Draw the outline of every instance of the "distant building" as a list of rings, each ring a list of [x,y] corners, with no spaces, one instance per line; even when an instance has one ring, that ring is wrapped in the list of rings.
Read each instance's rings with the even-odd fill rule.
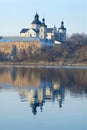
[[[47,31],[46,33],[47,27],[45,24],[45,20],[43,17],[42,21],[43,22],[39,21],[39,16],[36,12],[36,16],[35,14],[34,19],[32,22],[30,26],[31,27],[27,29],[23,28],[20,33],[21,36],[24,37],[37,37],[42,39],[46,39],[46,35]]]
[[[29,48],[32,48],[33,52],[33,55],[36,50],[41,48],[41,46],[40,39],[38,38],[31,38],[25,37],[27,38],[23,37],[2,37],[2,39],[0,39],[0,52],[2,53],[16,55],[16,52],[18,54],[20,52],[24,50],[25,50],[26,54],[28,52]]]
[[[58,30],[58,38],[60,42],[64,42],[66,39],[66,28],[64,26],[64,22],[62,20],[61,25],[61,26]]]
[[[54,26],[53,28],[47,28],[47,25],[45,23],[45,18],[42,19],[42,23],[39,19],[39,15],[36,13],[34,17],[34,19],[31,23],[30,28],[23,28],[20,33],[20,36],[23,37],[36,37],[42,39],[40,40],[49,41],[55,41],[56,40],[60,42],[64,42],[66,39],[66,28],[64,27],[64,23],[62,20],[61,24],[61,27],[57,30],[58,29]]]
[[[30,28],[23,28],[20,33],[20,36],[18,37],[4,37],[0,36],[0,52],[3,53],[8,54],[8,58],[11,54],[12,56],[24,51],[27,53],[30,48],[33,48],[33,55],[34,53],[37,49],[41,49],[41,47],[46,46],[53,46],[54,44],[57,45],[63,43],[66,39],[66,28],[64,27],[64,23],[62,20],[60,28],[57,29],[55,26],[52,28],[48,28],[46,24],[45,23],[45,18],[42,19],[42,23],[39,19],[39,15],[36,13],[34,17],[34,19],[31,23]]]

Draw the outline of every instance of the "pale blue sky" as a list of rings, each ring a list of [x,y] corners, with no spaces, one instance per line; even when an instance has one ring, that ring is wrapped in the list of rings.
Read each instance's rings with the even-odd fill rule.
[[[53,27],[55,24],[57,28],[60,27],[60,22],[63,20],[67,29],[67,33],[69,34],[76,33],[83,33],[83,32],[87,34],[87,0],[42,0],[44,1],[40,0],[0,0],[0,35],[4,36],[8,35],[9,36],[13,35],[12,36],[18,35],[22,28],[28,28],[32,21],[33,21],[36,10],[38,13],[41,21],[44,16],[45,18],[45,20],[48,27]]]

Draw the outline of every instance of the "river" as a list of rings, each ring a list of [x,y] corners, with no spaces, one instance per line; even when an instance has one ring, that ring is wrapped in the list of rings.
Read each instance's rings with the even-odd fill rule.
[[[87,130],[87,77],[87,68],[83,67],[78,68],[78,67],[74,68],[68,67],[63,68],[59,67],[60,68],[54,67],[4,67],[0,67],[0,130],[53,130]]]

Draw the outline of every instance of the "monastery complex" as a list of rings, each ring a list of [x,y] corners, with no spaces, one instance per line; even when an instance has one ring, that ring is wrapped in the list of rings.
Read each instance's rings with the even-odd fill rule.
[[[0,37],[0,51],[1,53],[10,54],[12,53],[12,50],[15,46],[17,50],[17,53],[23,50],[25,50],[27,53],[27,49],[31,48],[32,46],[33,50],[34,51],[38,50],[37,49],[42,47],[43,46],[53,46],[56,40],[57,43],[63,43],[66,39],[66,28],[64,27],[64,23],[62,20],[60,28],[57,29],[55,26],[52,28],[48,28],[45,22],[45,18],[42,19],[42,23],[39,19],[39,15],[36,13],[34,17],[34,19],[31,23],[30,27],[28,28],[23,28],[20,32],[20,36],[18,37]]]
[[[39,19],[39,15],[36,13],[34,17],[34,19],[31,24],[30,27],[31,28],[23,28],[20,33],[20,36],[23,37],[36,37],[41,38],[39,39],[46,41],[47,42],[51,41],[52,43],[55,39],[61,42],[64,42],[66,38],[66,27],[65,29],[64,24],[63,20],[61,23],[61,27],[57,29],[55,26],[52,28],[48,28],[46,24],[45,23],[45,18],[42,19],[42,23]]]

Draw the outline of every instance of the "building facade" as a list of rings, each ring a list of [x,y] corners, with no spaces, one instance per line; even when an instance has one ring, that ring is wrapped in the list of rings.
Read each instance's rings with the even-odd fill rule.
[[[18,37],[2,37],[2,39],[0,41],[0,51],[2,54],[6,54],[7,55],[12,54],[12,50],[13,52],[15,47],[16,47],[16,51],[17,50],[15,55],[18,54],[18,53],[23,51],[23,50],[27,53],[29,49],[33,49],[32,50],[33,55],[37,50],[41,48],[41,44],[39,39],[37,38],[32,38]]]
[[[56,40],[62,42],[64,42],[66,39],[66,27],[65,29],[64,24],[63,20],[61,23],[61,27],[57,29],[55,26],[52,28],[47,28],[47,25],[45,23],[45,18],[42,19],[42,23],[39,19],[39,15],[36,13],[34,17],[34,19],[31,23],[30,28],[23,28],[20,33],[20,36],[23,37],[36,37],[42,39],[40,40],[48,41],[52,41]]]

